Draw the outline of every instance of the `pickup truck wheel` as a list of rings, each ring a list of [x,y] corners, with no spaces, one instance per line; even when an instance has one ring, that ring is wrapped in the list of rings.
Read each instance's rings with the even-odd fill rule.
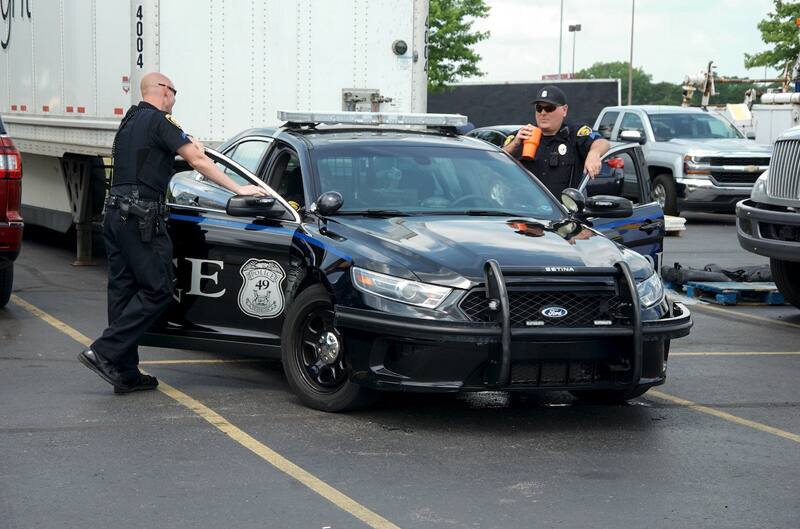
[[[653,199],[660,204],[666,215],[677,216],[679,212],[677,208],[677,199],[675,183],[670,174],[659,174],[654,179],[652,185],[652,191]]]
[[[583,390],[569,391],[576,398],[583,401],[596,403],[611,404],[622,403],[640,396],[649,390],[651,386],[640,386],[632,389],[616,390]]]
[[[333,307],[329,296],[323,285],[315,285],[303,291],[293,302],[288,310],[281,337],[282,351],[282,362],[289,386],[306,406],[323,411],[334,412],[345,411],[367,406],[375,400],[375,392],[355,384],[349,380],[349,372],[345,360],[344,339],[333,326]]]
[[[796,307],[800,309],[800,263],[794,262],[783,261],[775,259],[770,259],[770,266],[774,282],[779,290],[787,301]]]
[[[6,265],[0,265],[0,308],[5,307],[9,300],[12,291],[13,275],[13,263],[9,263]]]

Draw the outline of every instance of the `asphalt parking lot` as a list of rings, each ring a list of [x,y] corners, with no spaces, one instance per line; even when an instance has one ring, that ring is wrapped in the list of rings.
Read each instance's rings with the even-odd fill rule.
[[[691,305],[696,325],[689,337],[673,342],[667,384],[624,406],[580,405],[567,395],[513,396],[496,392],[464,396],[396,395],[376,409],[349,414],[326,414],[304,408],[288,389],[280,365],[246,358],[143,347],[143,367],[161,379],[161,391],[119,396],[74,359],[83,346],[101,331],[106,318],[104,266],[72,267],[73,248],[57,237],[30,229],[17,262],[14,298],[0,313],[0,384],[0,528],[82,527],[240,528],[642,528],[800,528],[800,312],[792,307]],[[666,238],[665,264],[737,266],[767,261],[739,249],[732,216],[690,215],[684,236]]]

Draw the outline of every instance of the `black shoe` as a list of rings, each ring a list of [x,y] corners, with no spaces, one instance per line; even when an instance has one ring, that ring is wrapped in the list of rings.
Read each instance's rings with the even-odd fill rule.
[[[123,394],[138,391],[153,390],[159,385],[156,377],[150,375],[140,374],[137,380],[122,387],[114,386],[114,394]]]
[[[91,349],[88,349],[78,354],[78,360],[84,365],[96,373],[107,382],[114,386],[115,389],[119,388],[123,388],[127,387],[121,374],[118,369]]]

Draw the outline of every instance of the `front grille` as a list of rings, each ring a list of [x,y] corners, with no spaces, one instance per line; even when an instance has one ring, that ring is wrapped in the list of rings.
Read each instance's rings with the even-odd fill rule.
[[[511,327],[532,327],[537,326],[560,327],[595,327],[595,320],[611,320],[613,325],[626,316],[625,311],[629,305],[611,291],[544,291],[510,290],[509,296]],[[484,289],[478,289],[470,292],[460,303],[460,308],[472,321],[483,322],[494,321],[495,312],[490,310]],[[560,318],[544,316],[541,311],[548,307],[557,307],[566,309],[566,315]]]
[[[712,171],[711,176],[715,181],[721,184],[746,185],[753,185],[761,173],[737,172],[722,172]]]
[[[775,143],[767,186],[767,192],[770,197],[788,199],[800,199],[800,140],[783,140]]]
[[[767,156],[762,156],[760,157],[710,157],[710,165],[715,166],[767,166],[771,159]]]

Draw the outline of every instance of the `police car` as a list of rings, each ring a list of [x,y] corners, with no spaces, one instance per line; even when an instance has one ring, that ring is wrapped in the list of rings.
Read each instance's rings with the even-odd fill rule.
[[[629,199],[603,195],[586,198],[578,189],[565,190],[561,205],[532,175],[499,148],[454,132],[467,119],[462,116],[420,114],[279,112],[284,127],[247,130],[209,154],[231,178],[267,188],[268,197],[235,196],[192,171],[179,172],[170,182],[168,228],[173,241],[177,282],[171,306],[149,332],[145,344],[177,348],[219,350],[281,358],[290,387],[308,407],[337,412],[370,404],[381,391],[565,390],[583,398],[619,401],[632,398],[665,381],[670,340],[687,335],[693,322],[686,307],[665,297],[662,282],[649,259],[592,228],[593,219],[617,219],[639,233]]]

